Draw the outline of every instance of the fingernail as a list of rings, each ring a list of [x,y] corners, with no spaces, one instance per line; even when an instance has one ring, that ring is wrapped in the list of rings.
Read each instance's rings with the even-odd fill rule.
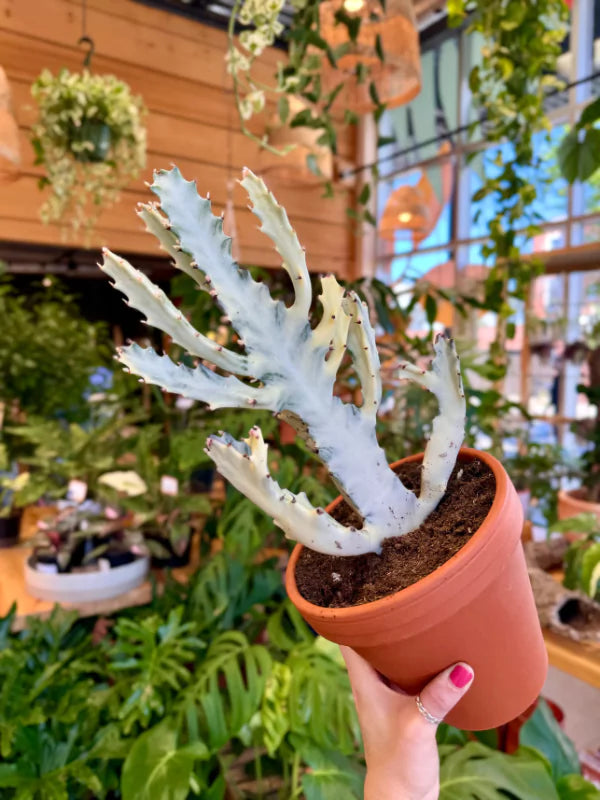
[[[451,672],[449,678],[456,688],[463,688],[473,679],[473,673],[465,667],[457,664]]]

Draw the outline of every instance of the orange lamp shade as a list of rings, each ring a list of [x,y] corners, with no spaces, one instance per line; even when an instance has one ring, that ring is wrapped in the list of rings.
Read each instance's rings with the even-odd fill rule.
[[[344,85],[341,95],[346,107],[357,113],[369,113],[375,106],[368,88],[371,82],[375,84],[380,101],[391,108],[407,103],[417,95],[421,88],[421,70],[418,33],[412,0],[386,0],[385,4],[377,0],[326,0],[319,5],[321,37],[335,50],[343,45],[347,51],[337,59],[337,69],[333,69],[324,58],[323,62],[322,79],[325,90],[330,91],[343,81]],[[347,25],[336,21],[337,12],[344,12],[351,17],[360,17],[361,25],[355,41],[350,40]],[[357,80],[356,71],[359,63],[369,68],[369,75],[362,81]]]

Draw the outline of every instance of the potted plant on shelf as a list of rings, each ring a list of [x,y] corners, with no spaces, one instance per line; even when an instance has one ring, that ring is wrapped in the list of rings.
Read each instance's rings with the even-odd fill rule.
[[[87,71],[75,74],[63,69],[56,75],[45,69],[32,85],[32,94],[38,106],[39,116],[32,129],[32,142],[36,155],[36,163],[43,166],[45,173],[40,180],[40,187],[50,186],[51,194],[42,207],[40,213],[43,222],[63,223],[68,220],[74,234],[82,229],[89,234],[102,211],[117,200],[122,189],[144,169],[146,156],[146,132],[143,120],[145,109],[141,98],[132,94],[128,85],[111,75],[94,75]]]
[[[539,511],[549,525],[557,519],[557,497],[561,479],[570,474],[571,468],[560,445],[533,441],[526,435],[518,435],[519,446],[516,452],[506,458],[504,465],[520,497],[526,519],[534,508]]]
[[[143,581],[148,571],[149,559],[141,533],[132,527],[132,518],[92,500],[86,500],[80,503],[65,500],[59,502],[56,517],[38,522],[38,530],[33,541],[33,551],[25,565],[25,582],[29,593],[40,599],[58,602],[78,603],[108,599],[133,589]]]
[[[199,362],[192,368],[134,344],[118,349],[119,358],[128,370],[168,391],[207,403],[212,408],[229,407],[267,409],[291,423],[325,464],[343,495],[327,509],[313,507],[304,493],[296,495],[278,485],[271,475],[266,447],[259,428],[252,428],[247,440],[238,441],[226,434],[209,436],[206,448],[221,474],[271,516],[288,537],[298,541],[287,570],[288,595],[312,627],[327,638],[352,646],[380,671],[409,692],[419,691],[430,677],[459,659],[473,664],[476,676],[473,687],[448,718],[452,723],[468,729],[489,728],[514,718],[535,699],[545,679],[547,660],[520,541],[523,515],[518,497],[502,465],[488,454],[462,448],[466,405],[454,343],[439,335],[431,367],[401,364],[402,374],[435,394],[440,407],[424,456],[415,454],[390,468],[374,434],[381,393],[378,354],[367,308],[352,291],[347,294],[332,275],[322,278],[322,317],[313,328],[309,319],[312,294],[306,258],[286,215],[260,179],[246,170],[242,181],[264,232],[272,239],[294,286],[295,300],[289,307],[272,299],[265,284],[258,284],[232,260],[230,240],[222,233],[222,221],[212,215],[209,202],[175,169],[156,173],[152,187],[161,205],[143,205],[137,212],[175,263],[211,295],[241,337],[245,353],[229,350],[193,328],[162,291],[124,260],[105,249],[103,268],[130,303]],[[346,403],[332,394],[336,371],[348,349],[361,384],[362,404]],[[367,589],[386,557],[396,562],[398,582]],[[419,574],[414,562],[430,562]],[[311,584],[310,570],[318,574]]]
[[[576,341],[565,348],[565,358],[576,363],[586,363],[588,372],[588,383],[578,385],[577,390],[588,398],[589,405],[595,409],[595,415],[573,424],[573,431],[581,438],[587,441],[589,445],[580,459],[582,483],[580,488],[560,491],[558,497],[558,515],[561,520],[583,513],[594,513],[600,523],[600,322],[596,322],[584,341]]]
[[[577,538],[571,541],[564,555],[564,567],[565,571],[563,583],[566,588],[579,590],[600,603],[600,525],[595,514],[591,513],[581,513],[575,516],[563,519],[551,526],[550,532],[566,534],[577,533]]]
[[[186,565],[190,559],[191,537],[200,515],[208,515],[212,509],[209,499],[204,495],[191,493],[190,486],[192,473],[179,468],[176,449],[171,434],[163,435],[158,426],[145,426],[140,431],[130,455],[131,465],[136,471],[115,471],[99,477],[100,491],[107,492],[111,501],[134,514],[136,528],[142,533],[147,547],[152,556],[153,567],[177,567]],[[128,487],[136,479],[140,484],[140,491],[131,492]]]

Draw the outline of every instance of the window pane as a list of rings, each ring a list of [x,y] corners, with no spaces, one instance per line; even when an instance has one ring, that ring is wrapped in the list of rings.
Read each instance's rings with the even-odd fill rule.
[[[443,152],[441,136],[455,129],[458,125],[458,38],[454,35],[427,45],[421,55],[422,77],[422,90],[411,103],[385,112],[379,124],[379,138],[393,138],[394,142],[381,145],[378,152],[380,160],[380,174],[385,176],[404,170],[413,165],[436,156]],[[397,154],[409,148],[410,153]]]
[[[454,176],[453,160],[447,159],[440,163],[399,175],[385,182],[380,182],[378,189],[378,197],[380,244],[379,254],[400,253],[419,248],[423,249],[445,245],[450,241],[452,233],[452,192]]]
[[[530,390],[528,409],[534,415],[551,415],[558,414],[569,419],[583,419],[595,414],[595,408],[589,404],[586,397],[577,391],[578,384],[586,384],[589,376],[584,349],[591,344],[590,336],[600,317],[600,270],[587,272],[540,276],[534,283],[532,289],[531,312],[528,324],[531,356],[528,374]]]
[[[544,132],[536,135],[534,141],[535,156],[541,160],[540,166],[535,166],[524,172],[524,177],[528,178],[536,187],[538,197],[528,210],[530,216],[535,213],[541,222],[565,219],[568,211],[568,184],[558,173],[555,154],[565,130],[565,126],[555,126],[549,136]],[[477,153],[468,166],[469,192],[471,196],[482,187],[486,179],[496,179],[501,173],[500,160],[510,159],[514,151],[511,142],[499,144]],[[469,236],[475,238],[487,235],[487,223],[500,210],[494,194],[479,201],[472,202]],[[525,227],[528,223],[528,216],[524,215],[517,223],[517,227]]]

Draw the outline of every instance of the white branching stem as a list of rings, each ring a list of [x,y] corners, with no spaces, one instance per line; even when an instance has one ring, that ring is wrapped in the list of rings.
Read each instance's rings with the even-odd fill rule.
[[[375,436],[376,415],[381,399],[380,367],[374,332],[364,303],[352,292],[346,294],[333,276],[323,278],[320,300],[324,315],[313,330],[308,317],[313,295],[305,255],[285,213],[260,179],[246,169],[242,181],[263,230],[273,241],[294,286],[295,300],[289,308],[271,297],[265,285],[257,283],[231,258],[231,241],[223,234],[221,220],[212,215],[209,201],[199,197],[193,184],[184,180],[177,169],[156,174],[152,188],[160,199],[160,209],[153,205],[141,206],[140,216],[179,269],[193,277],[221,308],[244,343],[245,355],[230,352],[193,328],[160,290],[123,259],[105,250],[103,269],[113,278],[115,287],[127,295],[129,304],[146,314],[147,322],[161,329],[190,354],[230,375],[221,375],[200,362],[195,368],[174,364],[168,357],[132,344],[119,350],[119,358],[130,371],[163,388],[217,407],[265,408],[285,418],[302,421],[303,434],[324,462],[346,498],[364,518],[362,529],[344,528],[321,509],[314,509],[305,495],[296,496],[281,487],[268,475],[267,450],[259,430],[253,428],[248,439],[238,443],[227,436],[208,438],[207,451],[221,472],[238,488],[275,519],[288,536],[318,551],[340,555],[379,552],[383,539],[415,529],[441,499],[464,434],[464,398],[454,344],[439,337],[431,372],[404,365],[405,374],[436,394],[441,406],[425,456],[421,494],[417,498],[392,472]],[[346,349],[350,352],[364,397],[360,408],[332,395],[336,375]]]

